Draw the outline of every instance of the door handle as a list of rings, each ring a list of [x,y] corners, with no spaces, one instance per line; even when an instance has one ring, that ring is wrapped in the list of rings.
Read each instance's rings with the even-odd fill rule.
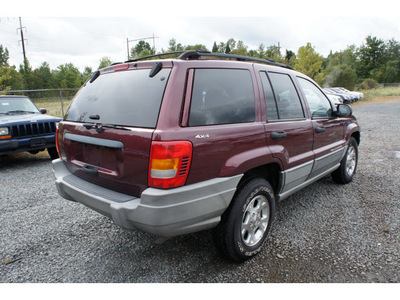
[[[272,132],[271,135],[271,139],[273,140],[277,140],[282,139],[286,137],[286,132],[282,131],[278,131],[276,132]]]
[[[315,129],[316,133],[322,133],[326,131],[326,128],[323,126],[319,127],[316,127]]]

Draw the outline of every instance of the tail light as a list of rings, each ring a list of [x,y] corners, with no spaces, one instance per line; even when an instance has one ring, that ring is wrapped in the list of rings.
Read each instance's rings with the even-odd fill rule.
[[[192,144],[188,141],[177,141],[157,142],[152,142],[150,158],[148,185],[151,187],[167,189],[168,188],[172,188],[184,185],[187,178],[190,166],[192,154]]]
[[[56,147],[59,158],[63,157],[61,155],[61,154],[59,142],[59,128],[57,128],[56,131],[55,139]]]

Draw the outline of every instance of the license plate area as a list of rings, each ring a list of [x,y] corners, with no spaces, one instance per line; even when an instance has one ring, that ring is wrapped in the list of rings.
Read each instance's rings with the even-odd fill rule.
[[[70,161],[81,168],[91,166],[98,168],[98,173],[106,175],[116,176],[120,173],[118,170],[118,162],[119,152],[123,151],[120,149],[111,148],[100,146],[82,143],[74,141],[70,141],[71,143],[71,154]]]
[[[45,145],[45,138],[32,138],[30,141],[30,146],[33,148],[40,147],[44,147]]]

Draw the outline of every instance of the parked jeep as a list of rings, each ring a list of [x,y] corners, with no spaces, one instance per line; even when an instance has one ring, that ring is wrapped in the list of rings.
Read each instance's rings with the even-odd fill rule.
[[[47,109],[38,109],[27,96],[12,96],[8,95],[6,96],[0,96],[0,155],[27,151],[33,154],[43,151],[47,148],[47,150],[52,159],[58,158],[55,142],[56,125],[62,118],[45,115]]]
[[[351,182],[356,172],[360,129],[350,107],[344,104],[335,107],[313,80],[287,66],[268,60],[199,51],[188,51],[173,59],[145,61],[135,60],[119,63],[95,72],[76,95],[58,129],[57,141],[60,158],[52,162],[58,191],[65,199],[79,202],[110,218],[118,225],[131,229],[138,229],[164,238],[214,228],[214,239],[218,248],[234,261],[241,262],[255,256],[261,249],[269,233],[274,216],[276,202],[331,173],[334,181],[344,184]]]

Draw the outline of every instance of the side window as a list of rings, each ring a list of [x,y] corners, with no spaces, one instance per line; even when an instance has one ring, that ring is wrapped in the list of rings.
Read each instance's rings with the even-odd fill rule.
[[[304,114],[300,100],[294,85],[289,75],[285,74],[277,73],[268,73],[273,89],[275,96],[276,103],[278,110],[278,115],[279,119],[295,119],[304,118]]]
[[[322,92],[310,81],[300,77],[297,77],[301,87],[303,91],[309,106],[311,112],[312,118],[327,117],[332,117],[332,109],[330,101],[326,98]]]
[[[237,123],[251,122],[255,122],[255,100],[251,76],[249,71],[245,70],[229,69],[195,69],[194,78],[188,126],[196,126]]]
[[[277,108],[273,92],[271,86],[270,82],[265,72],[260,72],[261,79],[263,87],[266,105],[267,113],[267,119],[270,120],[279,120]]]

